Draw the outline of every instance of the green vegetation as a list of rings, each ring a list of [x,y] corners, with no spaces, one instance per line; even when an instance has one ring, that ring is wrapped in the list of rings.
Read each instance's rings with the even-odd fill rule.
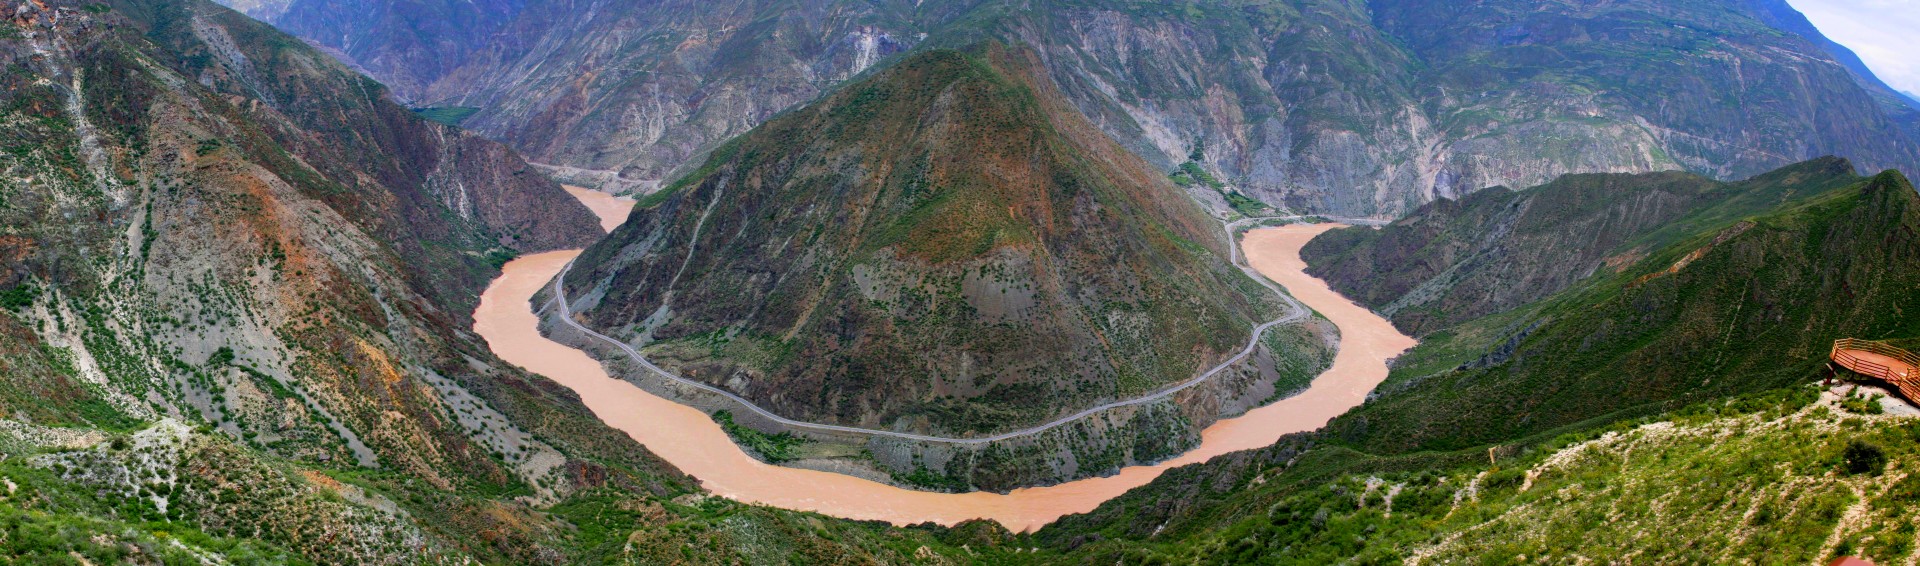
[[[0,308],[15,310],[21,309],[32,305],[38,297],[39,291],[35,286],[29,283],[22,282],[0,291]]]
[[[1221,190],[1225,189],[1225,184],[1214,177],[1200,164],[1194,161],[1188,161],[1181,164],[1179,168],[1171,175],[1171,179],[1181,186],[1191,186],[1197,184],[1203,185],[1216,190]]]
[[[713,381],[739,375],[754,380],[751,396],[785,391],[799,418],[822,422],[905,422],[932,434],[992,433],[1040,423],[1068,408],[1151,391],[1218,362],[1243,346],[1247,328],[1279,312],[1272,295],[1228,264],[1217,221],[1154,177],[1154,169],[1099,133],[1055,90],[1032,53],[996,43],[961,50],[932,49],[909,55],[721,146],[689,175],[642,199],[633,224],[582,252],[567,283],[585,294],[587,281],[609,281],[599,306],[582,313],[593,328],[653,333],[648,355],[667,367]],[[1133,437],[1109,439],[1120,451],[1098,455],[1097,463],[1143,461],[1192,435],[1155,425],[1112,424],[1133,434],[1155,435],[1135,454]],[[934,470],[991,489],[1015,487],[1016,471]],[[1022,466],[1043,460],[1041,453],[1080,449],[1073,441],[1033,453],[976,461],[983,466]],[[651,320],[670,284],[673,317]],[[1032,404],[1035,395],[1050,395],[1056,403]],[[671,259],[690,257],[683,272]]]
[[[1522,234],[1689,201],[1622,241],[1584,249],[1599,258],[1492,311],[1433,322],[1425,344],[1401,359],[1381,395],[1321,432],[1167,473],[1152,486],[1030,536],[979,523],[898,528],[746,505],[711,497],[588,414],[568,393],[489,357],[463,330],[475,291],[510,256],[495,230],[462,221],[394,177],[416,163],[393,158],[412,146],[371,80],[338,74],[298,42],[229,12],[172,0],[63,12],[133,25],[61,25],[73,42],[6,70],[2,168],[28,186],[7,186],[0,222],[34,282],[0,290],[0,562],[187,563],[223,562],[744,563],[1114,563],[1377,562],[1404,559],[1722,562],[1764,553],[1798,563],[1858,552],[1890,564],[1913,552],[1912,510],[1920,500],[1920,426],[1861,393],[1814,400],[1820,354],[1833,336],[1918,337],[1913,191],[1898,175],[1725,188],[1674,177],[1658,190],[1624,190],[1607,177],[1572,177],[1515,224]],[[1015,54],[989,49],[906,60],[843,92],[840,111],[797,110],[718,152],[694,175],[650,197],[634,238],[737,238],[697,261],[619,267],[579,281],[613,281],[607,301],[651,313],[631,296],[687,271],[675,308],[712,328],[672,328],[703,372],[723,360],[819,407],[872,407],[906,397],[888,380],[959,366],[954,388],[981,393],[886,407],[944,419],[934,424],[983,431],[1040,394],[1080,402],[1188,376],[1272,306],[1217,257],[1210,221],[1124,179],[1159,176],[1095,137]],[[1093,449],[1089,431],[1067,428],[1056,447],[982,450],[935,471],[919,465],[895,479],[932,488],[1005,487],[1033,480],[990,474],[1069,454],[1090,473],[1174,453],[1192,438],[1183,415],[1155,405]],[[1286,7],[1135,3],[1115,8],[1225,26],[1235,18],[1337,38],[1359,37]],[[103,180],[79,153],[62,91],[35,70],[54,63],[86,69],[87,113],[112,161]],[[776,462],[809,453],[800,438],[748,430],[724,412],[713,416],[740,443]],[[1288,386],[1318,366],[1311,335],[1273,337]],[[221,27],[267,81],[254,84],[202,42],[207,26]],[[1303,106],[1288,119],[1373,137],[1366,120]],[[208,160],[187,172],[145,142],[157,128]],[[1524,41],[1492,70],[1467,79],[1523,83]],[[1603,67],[1588,86],[1546,75],[1540,83],[1583,96],[1623,85]],[[1196,149],[1175,180],[1225,191]],[[285,350],[212,342],[269,325]],[[1476,262],[1538,266],[1580,255],[1548,244],[1546,260],[1480,255]],[[181,415],[198,428],[130,418],[115,405]],[[821,337],[893,343],[840,358]],[[1152,100],[1199,100],[1181,84],[1123,94]],[[111,181],[125,182],[152,205],[110,206]],[[1396,62],[1335,55],[1330,75]],[[259,190],[260,171],[296,186],[297,194]],[[1007,376],[1036,360],[1057,363],[1023,382]],[[819,273],[822,264],[871,268],[858,278]],[[1383,26],[1405,21],[1395,2],[1379,2]],[[144,103],[187,100],[156,121]],[[582,258],[621,256],[631,242],[614,242]],[[1084,283],[1107,294],[1039,294]],[[274,113],[230,102],[272,96]],[[755,312],[751,320],[702,317],[700,312]],[[1714,46],[1668,30],[1684,50]],[[922,128],[936,106],[951,123]],[[1349,95],[1392,90],[1351,82]],[[1437,254],[1405,263],[1455,266]],[[1446,50],[1416,37],[1405,50]],[[204,365],[181,358],[214,347]]]
[[[1497,563],[1523,556],[1554,562],[1581,559],[1603,562],[1656,559],[1690,563],[1721,563],[1760,555],[1796,562],[1820,562],[1842,554],[1860,554],[1881,562],[1896,561],[1916,548],[1909,511],[1920,499],[1920,461],[1920,425],[1906,417],[1854,416],[1838,409],[1837,396],[1819,402],[1820,390],[1805,385],[1688,406],[1667,414],[1588,427],[1544,440],[1467,451],[1457,456],[1433,453],[1381,457],[1330,447],[1298,452],[1285,445],[1245,458],[1178,471],[1154,486],[1177,491],[1199,486],[1199,499],[1179,503],[1171,517],[1153,507],[1162,496],[1134,493],[1086,518],[1072,518],[1035,535],[1051,551],[1035,561],[1056,563],[1318,564],[1336,562]]]
[[[767,462],[776,464],[796,459],[799,449],[809,440],[789,432],[770,434],[735,423],[730,411],[722,410],[712,414],[713,419],[720,424],[723,430],[739,444],[762,457]]]
[[[468,107],[455,106],[451,107],[437,107],[417,108],[411,109],[414,113],[427,120],[450,126],[458,126],[466,119],[478,111],[478,107]]]
[[[1541,186],[1517,192],[1498,188],[1476,192],[1456,201],[1438,201],[1381,230],[1340,230],[1316,239],[1302,251],[1313,273],[1347,296],[1387,314],[1402,329],[1417,336],[1531,303],[1576,285],[1584,278],[1611,275],[1678,241],[1732,225],[1741,219],[1772,212],[1786,203],[1861,182],[1850,163],[1842,159],[1822,157],[1739,182],[1720,182],[1688,173],[1567,175]]]
[[[187,565],[202,564],[205,556],[218,556],[229,563],[246,564],[308,564],[301,557],[270,545],[240,537],[214,537],[188,526],[162,521],[125,521],[84,514],[64,509],[51,512],[21,509],[8,498],[0,500],[0,532],[7,533],[6,545],[0,545],[0,559],[9,563],[80,564],[80,559],[95,564],[153,563]]]
[[[969,481],[964,478],[958,478],[928,469],[923,466],[916,468],[908,473],[893,473],[892,477],[894,481],[902,484],[935,491],[954,492],[964,492],[972,488]]]
[[[1284,563],[1383,562],[1421,556],[1432,562],[1498,562],[1519,556],[1610,561],[1658,559],[1711,564],[1790,548],[1784,560],[1810,562],[1849,552],[1894,561],[1915,547],[1905,510],[1920,493],[1901,473],[1920,466],[1914,420],[1881,410],[1879,397],[1841,387],[1816,404],[1826,346],[1834,336],[1920,336],[1914,322],[1897,314],[1920,308],[1910,291],[1920,280],[1912,235],[1920,224],[1920,196],[1896,173],[1836,183],[1821,175],[1803,176],[1759,215],[1720,214],[1738,202],[1707,208],[1720,219],[1672,221],[1695,228],[1616,271],[1605,271],[1540,301],[1429,333],[1420,346],[1403,356],[1375,398],[1315,433],[1292,437],[1279,445],[1171,472],[1083,517],[1071,517],[1036,534],[1056,562]],[[1840,273],[1864,278],[1842,293],[1823,286]]]
[[[1349,444],[1374,450],[1453,450],[1532,436],[1587,422],[1652,415],[1677,405],[1807,382],[1823,371],[1824,354],[1836,337],[1920,336],[1920,320],[1898,314],[1920,309],[1920,297],[1908,291],[1920,283],[1920,243],[1898,234],[1920,233],[1920,197],[1898,173],[1887,173],[1834,189],[1804,195],[1767,215],[1709,225],[1616,272],[1602,272],[1561,293],[1496,318],[1459,326],[1453,338],[1425,343],[1407,357],[1449,360],[1458,365],[1422,375],[1397,370],[1384,387],[1408,393],[1383,397],[1330,426]],[[1874,283],[1840,291],[1833,284],[1870,265]],[[1525,418],[1514,418],[1514,407],[1524,407]]]
[[[1273,213],[1273,207],[1265,203],[1249,197],[1230,187],[1207,171],[1204,166],[1194,159],[1183,163],[1170,175],[1170,179],[1176,184],[1183,187],[1204,186],[1219,192],[1225,198],[1232,209],[1245,217],[1256,217]],[[1199,155],[1200,149],[1196,148],[1193,158]]]
[[[206,365],[210,367],[221,367],[232,363],[235,358],[235,353],[230,347],[221,346],[214,354],[210,355]]]

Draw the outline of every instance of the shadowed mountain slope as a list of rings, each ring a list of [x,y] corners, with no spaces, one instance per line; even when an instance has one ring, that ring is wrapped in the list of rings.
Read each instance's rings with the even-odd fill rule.
[[[1741,182],[1725,183],[1686,173],[1568,175],[1547,184],[1518,192],[1496,187],[1455,201],[1432,202],[1380,230],[1343,230],[1314,240],[1303,251],[1313,273],[1344,294],[1385,314],[1404,330],[1419,335],[1534,302],[1595,275],[1619,271],[1703,225],[1765,212],[1790,200],[1856,181],[1854,169],[1845,159],[1825,158],[1791,166]]]

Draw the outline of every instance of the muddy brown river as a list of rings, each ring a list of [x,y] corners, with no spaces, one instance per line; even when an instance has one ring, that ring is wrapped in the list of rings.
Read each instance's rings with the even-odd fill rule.
[[[594,414],[700,482],[714,494],[744,502],[811,511],[856,520],[881,520],[900,525],[931,521],[948,525],[976,517],[995,520],[1015,531],[1034,530],[1067,514],[1086,512],[1132,488],[1144,485],[1170,468],[1201,462],[1221,454],[1270,445],[1286,434],[1319,428],[1332,418],[1358,405],[1387,376],[1387,361],[1416,343],[1366,308],[1354,304],[1306,273],[1298,251],[1309,239],[1335,226],[1322,224],[1257,229],[1247,233],[1240,243],[1250,265],[1338,326],[1342,339],[1333,363],[1306,391],[1205,428],[1198,448],[1159,464],[1123,468],[1118,474],[999,494],[982,492],[959,494],[921,492],[834,473],[767,465],[748,456],[705,413],[653,395],[629,383],[611,378],[597,361],[582,352],[541,336],[529,300],[580,251],[559,251],[525,256],[510,262],[482,296],[474,327],[500,358],[547,377],[575,391]],[[632,202],[592,191],[570,189],[612,228],[624,220]]]

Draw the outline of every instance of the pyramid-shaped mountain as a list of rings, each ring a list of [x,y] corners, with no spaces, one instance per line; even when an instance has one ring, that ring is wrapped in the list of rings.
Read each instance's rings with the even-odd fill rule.
[[[1218,224],[1156,171],[1100,132],[1063,101],[1029,53],[996,46],[923,52],[765,124],[719,149],[694,173],[643,200],[627,225],[584,253],[564,282],[585,324],[642,348],[657,364],[720,386],[791,418],[958,434],[1012,429],[1185,379],[1229,356],[1246,341],[1251,324],[1278,312],[1271,296],[1228,262],[1230,244]]]

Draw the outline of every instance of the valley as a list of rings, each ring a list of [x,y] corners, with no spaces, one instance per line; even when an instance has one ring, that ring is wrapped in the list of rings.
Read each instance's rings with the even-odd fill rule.
[[[992,519],[1015,531],[1036,529],[1066,514],[1084,512],[1175,467],[1205,461],[1220,454],[1270,445],[1284,435],[1314,429],[1359,403],[1387,375],[1387,360],[1414,344],[1375,314],[1345,299],[1306,273],[1298,252],[1311,238],[1337,225],[1298,224],[1249,231],[1241,242],[1250,265],[1339,327],[1342,344],[1332,366],[1302,393],[1206,427],[1196,448],[1157,464],[1125,467],[1116,475],[1075,480],[1052,486],[1015,489],[1007,493],[931,493],[830,472],[775,466],[749,457],[705,412],[661,398],[609,375],[593,357],[542,336],[534,309],[552,309],[552,304],[533,304],[530,299],[580,254],[576,249],[531,255],[511,261],[485,293],[475,314],[475,329],[499,358],[551,379],[573,390],[594,414],[692,477],[712,493],[739,501],[809,511],[858,520],[881,520],[900,525],[928,522],[950,525],[977,518]],[[603,215],[621,211],[588,204]]]
[[[1920,386],[1860,351],[1915,361],[1920,320],[1920,110],[1783,0],[1017,2],[1009,0],[223,0],[32,0],[0,6],[0,564],[917,564],[1828,564],[1841,557],[1920,565]]]

